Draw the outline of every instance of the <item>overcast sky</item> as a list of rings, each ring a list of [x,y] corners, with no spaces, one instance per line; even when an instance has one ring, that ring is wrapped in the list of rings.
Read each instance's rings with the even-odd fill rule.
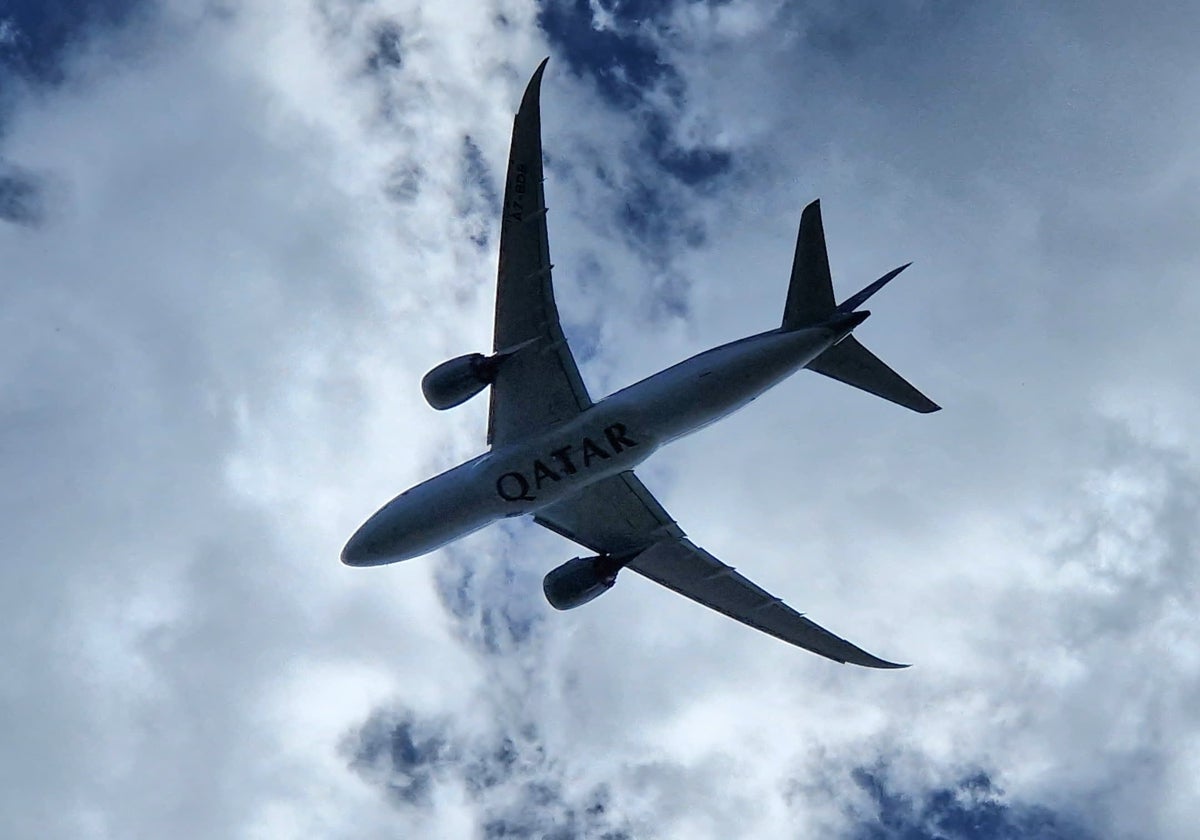
[[[0,836],[62,838],[1191,838],[1200,819],[1200,388],[1200,121],[1200,7],[1193,3],[902,3],[772,2],[275,0],[0,0],[0,547]],[[435,363],[490,346],[499,206],[512,116],[531,71],[549,54],[542,104],[551,246],[563,325],[595,398],[706,348],[779,324],[801,207],[820,196],[837,292],[843,297],[909,259],[915,265],[877,297],[859,338],[945,408],[925,417],[804,372],[735,416],[655,455],[638,473],[694,540],[838,634],[912,669],[887,673],[839,665],[758,634],[631,575],[590,606],[558,614],[542,600],[540,577],[580,550],[527,521],[504,522],[425,558],[373,570],[341,567],[337,553],[357,525],[393,494],[483,450],[486,399],[442,415],[422,403],[418,380]]]

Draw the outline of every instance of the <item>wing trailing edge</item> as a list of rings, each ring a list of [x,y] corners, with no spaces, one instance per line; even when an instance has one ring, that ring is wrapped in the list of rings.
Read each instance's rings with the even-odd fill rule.
[[[632,555],[624,567],[681,595],[752,628],[832,660],[864,667],[888,669],[908,667],[873,655],[829,631],[814,622],[686,538],[682,530],[631,470],[594,483],[575,496],[537,512],[535,522],[604,556]]]

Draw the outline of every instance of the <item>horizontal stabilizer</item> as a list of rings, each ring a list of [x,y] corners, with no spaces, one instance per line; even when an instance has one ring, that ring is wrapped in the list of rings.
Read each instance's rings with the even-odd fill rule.
[[[911,262],[892,270],[837,306],[837,313],[847,313],[855,311],[873,295],[912,264]]]
[[[807,366],[811,370],[885,399],[920,413],[929,413],[939,410],[939,406],[919,391],[867,349],[851,335],[830,347]]]

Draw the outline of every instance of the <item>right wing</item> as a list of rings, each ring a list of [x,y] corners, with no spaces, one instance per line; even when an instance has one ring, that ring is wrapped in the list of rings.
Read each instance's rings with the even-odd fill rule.
[[[552,287],[544,195],[540,121],[540,84],[546,61],[542,63],[529,82],[514,122],[502,216],[493,351],[514,351],[503,362],[491,387],[488,444],[495,446],[526,437],[582,412],[592,404],[561,328]]]
[[[592,484],[577,495],[537,512],[534,521],[600,554],[615,555],[638,552],[627,567],[673,591],[751,627],[836,661],[877,668],[907,667],[880,659],[822,628],[687,539],[685,535],[631,470]]]

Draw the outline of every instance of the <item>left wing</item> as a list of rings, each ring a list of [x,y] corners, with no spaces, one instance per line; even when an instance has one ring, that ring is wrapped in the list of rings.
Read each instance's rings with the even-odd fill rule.
[[[627,567],[680,594],[754,628],[839,662],[878,668],[898,668],[906,666],[882,660],[822,628],[688,540],[680,528],[630,470],[592,484],[577,495],[540,511],[534,518],[537,523],[600,554],[616,555],[639,551]]]
[[[542,62],[529,82],[514,122],[502,217],[493,350],[498,353],[516,350],[504,360],[491,387],[488,443],[495,446],[523,438],[580,413],[592,404],[560,326],[552,285],[544,198],[540,119],[540,85],[546,62]]]

